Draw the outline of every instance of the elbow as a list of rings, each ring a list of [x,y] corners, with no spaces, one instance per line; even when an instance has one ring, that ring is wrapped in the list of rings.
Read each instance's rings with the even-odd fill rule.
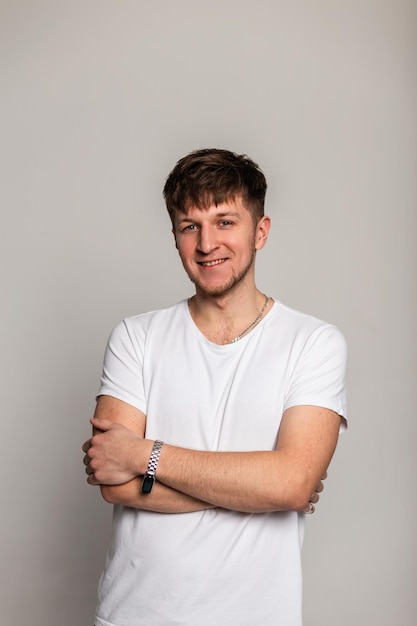
[[[300,493],[295,493],[290,501],[289,506],[289,510],[297,511],[299,512],[304,511],[308,509],[310,497],[311,497],[311,491],[308,496],[303,493],[299,492]]]
[[[296,511],[301,512],[308,508],[309,502],[309,497],[304,497],[304,495],[297,492],[287,494],[285,498],[276,504],[273,508],[274,510],[291,511]]]
[[[305,510],[308,506],[309,501],[314,489],[311,485],[311,479],[306,475],[301,475],[294,482],[291,486],[289,493],[289,501],[290,509],[296,511],[301,511]]]
[[[276,494],[276,500],[275,504],[276,510],[302,511],[308,508],[310,499],[315,488],[311,486],[311,481],[305,476],[300,476],[298,477],[294,477],[286,486],[284,490]]]

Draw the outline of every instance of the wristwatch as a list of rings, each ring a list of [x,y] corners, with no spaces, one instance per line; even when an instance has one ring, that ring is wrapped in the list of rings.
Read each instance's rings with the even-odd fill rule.
[[[153,447],[150,455],[146,472],[144,476],[141,488],[141,492],[144,494],[148,494],[151,492],[154,483],[156,479],[156,471],[163,444],[163,442],[159,440],[156,440],[153,445]]]

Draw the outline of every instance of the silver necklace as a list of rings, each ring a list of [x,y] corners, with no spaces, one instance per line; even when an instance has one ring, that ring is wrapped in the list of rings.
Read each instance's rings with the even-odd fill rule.
[[[238,341],[250,331],[261,319],[263,315],[268,304],[270,298],[267,296],[265,296],[265,301],[263,306],[260,312],[253,322],[243,331],[237,336],[229,342],[230,344],[234,343]]]

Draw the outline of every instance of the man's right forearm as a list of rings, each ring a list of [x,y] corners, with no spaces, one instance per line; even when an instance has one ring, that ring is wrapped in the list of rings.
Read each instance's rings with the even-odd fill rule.
[[[142,494],[141,490],[142,482],[142,477],[137,477],[129,482],[121,485],[112,486],[106,485],[101,485],[100,487],[103,498],[108,502],[114,504],[118,504],[139,509],[161,513],[185,513],[215,508],[213,505],[204,502],[177,491],[156,481],[150,494]]]

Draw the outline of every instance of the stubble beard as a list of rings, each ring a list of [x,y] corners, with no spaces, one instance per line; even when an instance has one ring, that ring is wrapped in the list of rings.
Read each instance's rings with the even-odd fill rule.
[[[251,257],[247,265],[237,274],[232,274],[232,275],[227,283],[211,288],[206,285],[196,277],[188,274],[191,281],[195,286],[197,291],[205,295],[213,297],[218,297],[223,296],[229,293],[241,284],[251,270],[254,264],[256,255],[255,248],[252,251]]]

